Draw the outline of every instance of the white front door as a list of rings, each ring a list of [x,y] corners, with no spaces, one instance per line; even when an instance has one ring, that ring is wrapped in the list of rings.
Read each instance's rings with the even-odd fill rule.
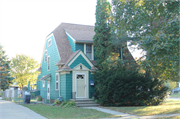
[[[87,88],[86,83],[86,75],[84,74],[76,74],[76,79],[75,77],[76,81],[76,85],[75,83],[76,87],[76,98],[85,98],[86,96],[86,86]]]
[[[50,81],[47,81],[47,99],[50,99]]]

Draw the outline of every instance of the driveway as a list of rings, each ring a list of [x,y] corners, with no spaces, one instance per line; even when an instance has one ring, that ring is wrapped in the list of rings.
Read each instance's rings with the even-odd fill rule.
[[[0,119],[48,119],[36,113],[28,108],[25,107],[9,101],[1,100],[0,101]]]

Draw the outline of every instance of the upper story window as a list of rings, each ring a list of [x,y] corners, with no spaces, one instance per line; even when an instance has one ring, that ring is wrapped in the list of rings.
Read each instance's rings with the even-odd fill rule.
[[[45,50],[45,64],[47,61],[47,50]]]
[[[122,48],[119,48],[119,58],[123,60],[125,59],[124,56],[124,47],[120,47]]]
[[[50,56],[48,56],[48,72],[50,69]]]
[[[92,45],[90,44],[86,44],[86,53],[85,53],[88,58],[92,60]]]
[[[52,39],[49,39],[48,42],[48,46],[49,48],[52,44]]]
[[[56,90],[58,90],[59,88],[58,84],[59,86],[59,80],[58,82],[59,76],[57,72],[56,76],[55,87]]]

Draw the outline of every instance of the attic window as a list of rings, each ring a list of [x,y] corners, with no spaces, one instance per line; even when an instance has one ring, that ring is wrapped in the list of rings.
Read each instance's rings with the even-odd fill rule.
[[[52,44],[52,39],[49,39],[48,42],[48,46],[49,48]]]

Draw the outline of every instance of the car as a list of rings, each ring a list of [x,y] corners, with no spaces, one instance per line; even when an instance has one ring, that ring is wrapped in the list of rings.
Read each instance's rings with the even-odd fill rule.
[[[180,92],[180,87],[174,89],[173,88],[172,93],[176,93]]]

